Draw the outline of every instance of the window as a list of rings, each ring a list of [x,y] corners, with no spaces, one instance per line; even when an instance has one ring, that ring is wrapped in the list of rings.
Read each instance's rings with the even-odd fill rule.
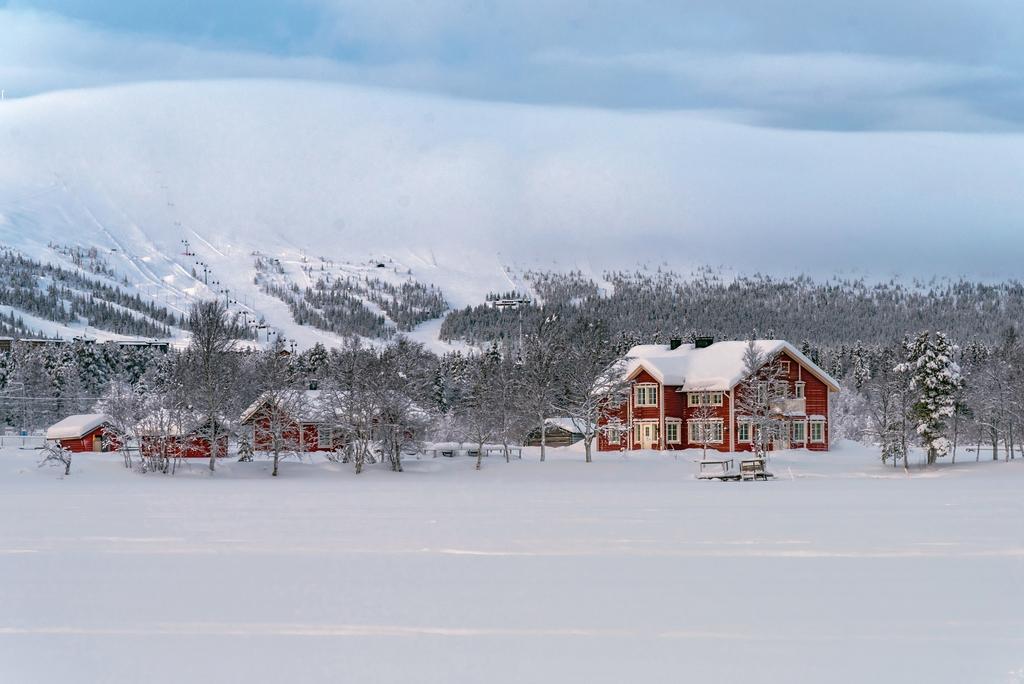
[[[606,430],[606,441],[610,444],[616,444],[620,442],[621,438],[620,431],[618,427],[608,427]]]
[[[768,384],[765,382],[759,382],[757,386],[757,403],[762,406],[768,403]]]
[[[784,374],[788,377],[790,370],[791,366],[790,365],[790,361],[786,360],[782,360],[784,361],[780,361],[780,366]]]
[[[641,384],[634,387],[634,405],[638,407],[658,406],[658,386],[653,384]]]
[[[749,421],[742,421],[737,424],[737,438],[738,442],[750,442],[751,440],[750,433],[751,435],[751,425]]]
[[[806,439],[806,423],[802,421],[797,421],[792,423],[792,441],[796,443],[803,443]]]
[[[317,448],[326,449],[332,448],[332,436],[330,427],[322,425],[318,425],[317,428],[318,437]]]
[[[805,382],[796,382],[795,385],[794,395],[796,399],[805,399]]]
[[[689,392],[687,396],[688,407],[695,407],[704,405],[713,406],[723,406],[723,392],[717,391],[713,392]]]
[[[691,444],[716,443],[721,443],[723,440],[723,422],[720,418],[710,420],[694,420],[688,421],[688,440]]]
[[[680,442],[681,422],[677,420],[668,420],[665,427],[666,433],[666,441],[670,444],[679,444]]]
[[[810,441],[813,443],[821,443],[825,441],[825,421],[819,419],[810,421]]]

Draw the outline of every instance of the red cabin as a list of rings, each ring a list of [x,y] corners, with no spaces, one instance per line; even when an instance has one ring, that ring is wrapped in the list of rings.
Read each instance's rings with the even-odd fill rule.
[[[710,338],[701,338],[694,344],[683,344],[677,340],[668,345],[640,345],[627,352],[625,372],[630,384],[630,399],[614,413],[602,419],[597,448],[602,451],[617,451],[642,449],[667,450],[707,447],[721,452],[752,450],[752,426],[737,407],[737,389],[746,380],[744,356],[749,344],[744,341],[713,342]],[[829,448],[829,395],[839,390],[837,382],[792,345],[783,340],[756,340],[757,351],[771,364],[777,364],[772,377],[788,384],[787,399],[778,408],[778,419],[783,427],[780,435],[770,448],[802,448],[826,452]]]
[[[169,459],[186,458],[209,459],[213,450],[211,444],[209,423],[202,423],[195,420],[187,421],[176,421],[158,417],[146,424],[140,431],[140,451],[147,457],[163,454]],[[218,424],[217,435],[217,458],[226,457],[228,452],[228,432],[226,428]]]
[[[264,393],[243,412],[240,422],[248,431],[248,436],[255,451],[272,451],[275,439],[283,450],[303,452],[332,451],[341,441],[340,434],[334,427],[330,408],[320,390],[294,390],[296,391]]]
[[[57,443],[63,448],[73,452],[105,452],[118,451],[122,443],[113,430],[111,417],[105,414],[76,414],[63,419],[49,428],[46,434],[46,439]]]

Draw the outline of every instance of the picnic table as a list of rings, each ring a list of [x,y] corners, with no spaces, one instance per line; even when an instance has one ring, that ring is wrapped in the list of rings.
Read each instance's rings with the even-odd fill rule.
[[[734,470],[734,458],[719,458],[717,459],[704,459],[699,462],[699,468],[698,479],[718,479],[722,480],[739,479],[739,473]]]

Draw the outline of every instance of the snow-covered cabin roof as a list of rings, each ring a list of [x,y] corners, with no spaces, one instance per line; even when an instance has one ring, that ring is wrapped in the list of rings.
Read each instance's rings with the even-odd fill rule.
[[[79,439],[101,426],[112,422],[112,418],[106,414],[75,414],[67,417],[48,428],[46,434],[46,439],[50,440],[71,439]]]
[[[326,397],[321,390],[295,390],[293,395],[288,397],[287,402],[293,408],[291,418],[298,422],[318,422],[324,420],[331,412],[331,408],[326,400]],[[268,392],[260,395],[241,415],[241,423],[247,423],[273,395],[273,393]]]
[[[637,345],[626,354],[625,377],[632,377],[641,367],[662,384],[681,387],[683,391],[709,390],[714,391],[729,391],[744,379],[745,362],[744,357],[748,345],[748,341],[720,341],[699,349],[692,344],[684,344],[673,350],[669,345]],[[839,388],[838,383],[791,344],[784,340],[754,340],[760,354],[768,359],[784,351],[798,361],[809,371],[836,392]]]
[[[585,432],[586,421],[578,421],[570,417],[566,416],[564,417],[556,417],[547,419],[546,422],[548,426],[559,428],[564,430],[569,433],[580,434]]]

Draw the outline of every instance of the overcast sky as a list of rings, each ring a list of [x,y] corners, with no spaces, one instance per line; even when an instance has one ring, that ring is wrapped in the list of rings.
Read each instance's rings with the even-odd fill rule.
[[[576,104],[611,108],[698,109],[761,126],[837,130],[932,130],[986,132],[1020,131],[1024,123],[1024,1],[1015,0],[609,0],[215,0],[11,0],[0,5],[0,86],[11,97],[70,87],[167,78],[288,77],[395,86],[469,98],[544,104]]]

